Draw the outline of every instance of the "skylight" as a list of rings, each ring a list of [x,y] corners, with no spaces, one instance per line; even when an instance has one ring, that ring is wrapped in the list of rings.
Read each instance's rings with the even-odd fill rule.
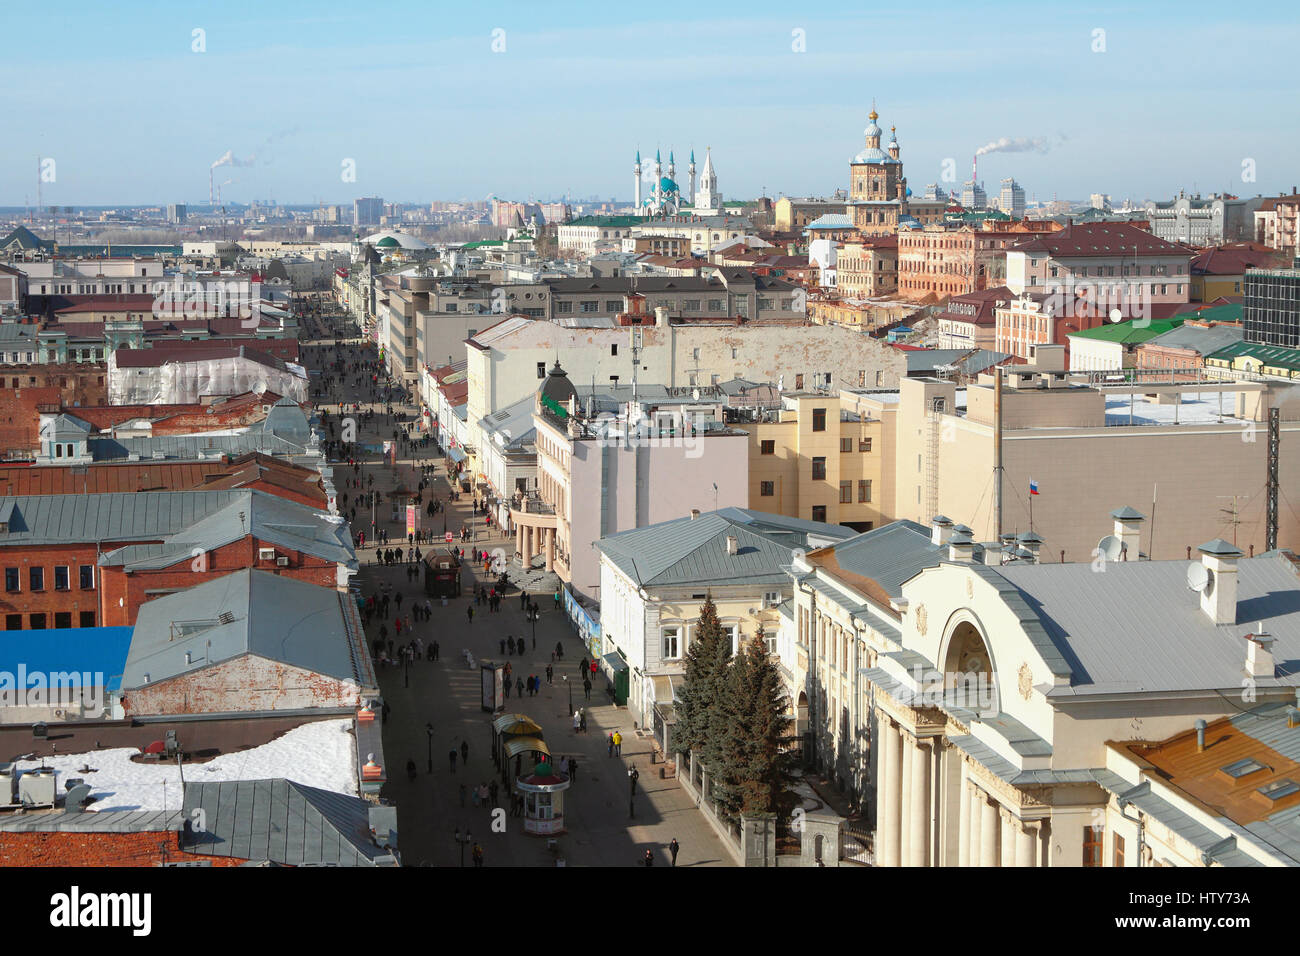
[[[1300,791],[1300,785],[1288,777],[1283,779],[1271,782],[1257,789],[1257,792],[1275,802]]]
[[[1264,769],[1263,765],[1252,758],[1247,758],[1235,762],[1220,768],[1222,772],[1232,778],[1237,779],[1258,771]]]

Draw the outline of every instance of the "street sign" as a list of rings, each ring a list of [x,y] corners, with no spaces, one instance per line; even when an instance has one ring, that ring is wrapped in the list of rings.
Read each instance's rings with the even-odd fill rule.
[[[453,540],[453,532],[449,531],[445,533],[445,541],[450,544]]]

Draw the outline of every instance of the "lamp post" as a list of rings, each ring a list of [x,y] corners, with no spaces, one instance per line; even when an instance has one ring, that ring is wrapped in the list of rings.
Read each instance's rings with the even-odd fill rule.
[[[640,776],[634,765],[628,770],[628,775],[630,783],[629,806],[629,817],[633,818],[635,814],[634,811],[634,801],[636,790],[637,781]]]
[[[428,741],[428,748],[427,761],[428,773],[432,774],[433,770],[432,743],[434,732],[433,725],[431,723],[426,723],[426,730]]]
[[[464,853],[466,845],[472,842],[472,832],[467,828],[463,835],[459,827],[456,827],[454,838],[460,847],[460,867],[463,868],[464,864]]]
[[[534,609],[530,609],[529,618],[531,624],[532,638],[532,648],[536,650],[536,623],[539,615],[539,611]]]
[[[403,654],[404,668],[404,687],[409,689],[409,677],[411,661],[409,653],[404,652]]]

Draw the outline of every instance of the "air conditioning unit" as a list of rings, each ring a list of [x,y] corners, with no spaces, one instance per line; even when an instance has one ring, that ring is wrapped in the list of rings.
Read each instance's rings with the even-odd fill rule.
[[[276,559],[277,566],[282,567],[289,567],[289,558],[286,556],[281,556]]]
[[[274,548],[260,548],[258,554],[259,560],[274,560],[276,557],[276,553]]]
[[[55,773],[54,768],[42,767],[24,772],[19,779],[19,800],[26,807],[51,807],[55,806],[56,786]]]

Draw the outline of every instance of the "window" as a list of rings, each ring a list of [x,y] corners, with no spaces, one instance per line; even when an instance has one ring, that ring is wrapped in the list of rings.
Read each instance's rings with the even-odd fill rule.
[[[721,628],[723,635],[729,639],[732,655],[734,656],[738,653],[739,647],[740,634],[739,625],[735,624],[722,624]]]
[[[67,629],[71,628],[71,612],[56,612],[54,616],[54,627],[57,629]]]
[[[817,506],[813,506],[811,510],[812,514],[812,520],[816,522],[826,523],[826,506],[822,505]]]
[[[573,309],[573,303],[570,301],[558,301],[556,305],[557,313],[566,314],[572,313]]]
[[[872,451],[872,437],[859,438],[859,452],[864,452],[868,453]]]
[[[620,312],[622,307],[622,300],[606,300],[605,305],[605,311],[608,313],[615,314]]]
[[[774,631],[768,630],[764,630],[764,641],[768,655],[777,655],[777,646],[778,636]]]
[[[6,614],[6,630],[22,630],[22,614]]]
[[[858,480],[858,499],[859,503],[870,503],[872,499],[872,480]]]
[[[826,408],[815,408],[813,411],[812,430],[815,432],[826,431]]]
[[[774,455],[774,440],[762,440],[760,443],[760,453],[763,455]]]
[[[91,590],[95,588],[94,565],[81,565],[79,568],[79,585],[81,590]]]
[[[760,496],[765,497],[769,497],[774,496],[774,487],[775,483],[772,481],[760,481]]]
[[[764,603],[764,607],[768,608],[776,606],[781,603],[780,591],[766,591],[763,598]]]
[[[681,655],[680,637],[682,630],[678,627],[667,627],[662,630],[662,657],[666,660],[672,660],[679,659]]]
[[[708,311],[713,312],[720,312],[724,311],[724,303],[722,299],[708,299]]]
[[[826,457],[812,457],[812,480],[826,480]]]
[[[1102,863],[1102,857],[1104,834],[1104,826],[1084,826],[1083,831],[1083,848],[1081,865],[1085,867],[1100,867]]]
[[[15,567],[5,568],[5,591],[12,593],[20,591],[20,569]]]
[[[853,450],[853,441],[851,437],[844,437],[840,439],[840,453],[851,453]]]
[[[694,361],[698,362],[700,358],[700,348],[693,348],[692,356]]]
[[[29,569],[29,590],[36,592],[44,590],[44,568],[38,567],[33,567]]]
[[[615,342],[615,344],[611,344],[611,356],[618,356],[618,346]]]
[[[702,300],[690,299],[685,299],[683,305],[683,311],[692,312],[697,312],[701,311],[701,304]]]
[[[46,629],[46,613],[34,613],[29,616],[29,629]]]
[[[804,375],[801,373],[797,373],[795,377],[795,389],[799,390],[803,389],[804,385]]]
[[[537,379],[544,379],[546,376],[546,366],[544,361],[536,363],[537,375]]]
[[[852,502],[852,481],[841,481],[839,484],[839,503],[844,504]]]
[[[67,566],[56,566],[54,569],[54,586],[56,591],[65,591],[70,589],[70,568]]]
[[[1118,834],[1114,834],[1113,861],[1113,866],[1118,867],[1125,867],[1125,842],[1123,837]]]
[[[79,627],[87,628],[96,626],[96,615],[94,611],[81,611],[79,614]]]

